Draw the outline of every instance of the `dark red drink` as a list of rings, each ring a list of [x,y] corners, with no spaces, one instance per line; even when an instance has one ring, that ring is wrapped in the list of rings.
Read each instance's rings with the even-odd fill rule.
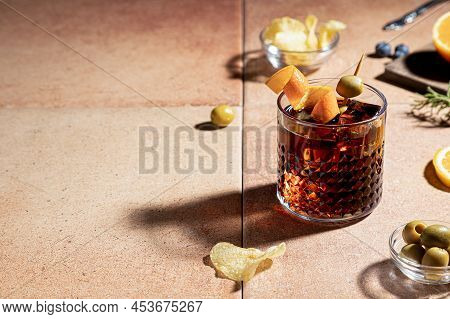
[[[315,221],[337,222],[358,219],[368,215],[378,204],[381,198],[385,116],[386,105],[382,96],[379,103],[364,103],[357,100],[347,101],[347,110],[327,124],[317,124],[305,113],[294,111],[289,105],[281,106],[282,97],[280,95],[278,121],[278,174],[277,191],[280,201],[289,212],[299,217]],[[377,94],[377,90],[367,87],[367,93]],[[339,104],[343,104],[342,99]]]

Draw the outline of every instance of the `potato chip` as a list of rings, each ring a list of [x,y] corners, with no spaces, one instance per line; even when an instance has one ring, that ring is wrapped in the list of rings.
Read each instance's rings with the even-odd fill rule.
[[[210,257],[215,269],[227,278],[236,281],[242,281],[247,282],[254,276],[257,270],[260,265],[267,265],[266,260],[269,259],[271,260],[279,256],[283,255],[286,249],[286,243],[281,243],[280,245],[271,247],[265,252],[254,248],[244,248],[238,247],[230,243],[222,242],[215,245],[211,250]]]
[[[281,19],[279,18],[272,20],[271,24],[265,29],[263,36],[266,43],[270,43],[274,41],[276,34],[282,31],[281,26]]]
[[[306,35],[304,33],[306,29],[304,25],[301,21],[288,17],[284,17],[280,18],[273,19],[271,23],[265,30],[263,36],[266,43],[271,43],[275,41],[277,34],[287,32],[304,34],[306,39]]]
[[[306,48],[305,41],[306,43],[306,35],[302,32],[278,32],[272,44],[282,50],[291,51],[304,51]]]
[[[318,21],[317,17],[313,15],[308,15],[305,20],[305,23],[308,30],[308,35],[306,41],[306,46],[311,50],[317,50],[318,48],[318,40],[316,34],[316,29]]]
[[[318,22],[318,18],[314,15],[311,15],[311,14],[307,16],[305,20],[305,24],[308,31],[309,32],[315,32],[316,27]]]
[[[329,20],[326,24],[326,28],[329,30],[336,31],[336,32],[344,30],[346,27],[347,26],[343,23],[339,21],[335,20]]]
[[[336,34],[336,33],[345,29],[346,25],[343,23],[339,21],[335,20],[329,20],[328,22],[319,29],[319,46],[322,50],[323,49],[329,46],[330,43]]]
[[[300,32],[305,32],[306,30],[305,26],[300,20],[288,17],[284,17],[280,19],[281,30],[283,31]]]
[[[320,49],[324,49],[328,47],[330,43],[332,38],[331,33],[332,32],[325,27],[326,26],[321,26],[319,29],[319,39],[318,37],[319,45]]]
[[[299,19],[287,17],[278,18],[274,19],[264,32],[263,37],[266,44],[271,44],[281,50],[291,52],[284,52],[283,56],[285,64],[292,65],[308,66],[314,64],[315,56],[304,53],[311,51],[328,48],[336,33],[346,28],[345,24],[336,20],[330,20],[318,28],[318,18],[311,14],[306,17],[304,25]]]
[[[294,52],[292,53],[285,53],[284,56],[284,60],[285,64],[290,65],[308,66],[313,64],[314,62],[314,57],[307,53],[300,53]],[[307,51],[306,49],[302,51]]]

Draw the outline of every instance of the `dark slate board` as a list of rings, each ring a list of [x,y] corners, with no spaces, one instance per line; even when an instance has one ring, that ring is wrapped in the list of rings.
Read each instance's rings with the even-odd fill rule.
[[[435,51],[434,46],[431,44],[422,49],[414,52],[405,57],[396,60],[386,65],[385,70],[384,78],[390,82],[395,83],[419,91],[425,91],[428,86],[429,86],[438,91],[443,92],[447,91],[450,79],[450,63],[445,60]]]

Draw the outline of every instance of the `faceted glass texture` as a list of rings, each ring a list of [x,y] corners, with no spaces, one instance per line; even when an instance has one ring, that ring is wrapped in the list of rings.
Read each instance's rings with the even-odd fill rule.
[[[313,123],[300,114],[292,110],[283,94],[278,98],[278,170],[277,195],[281,203],[288,212],[298,217],[316,222],[347,222],[363,218],[372,212],[381,200],[384,146],[384,134],[387,104],[383,95],[374,88],[366,85],[363,95],[350,102],[348,111],[330,125]],[[338,79],[324,79],[312,82],[316,85],[334,85]]]

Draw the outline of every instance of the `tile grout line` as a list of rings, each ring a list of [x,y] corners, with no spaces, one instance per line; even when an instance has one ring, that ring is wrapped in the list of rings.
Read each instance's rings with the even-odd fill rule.
[[[242,107],[241,126],[242,124],[241,135],[241,245],[244,249],[245,245],[244,226],[244,209],[245,205],[244,198],[244,169],[245,159],[244,154],[245,146],[244,139],[245,135],[244,132],[245,128],[245,124],[244,120],[245,114],[244,106],[245,102],[245,43],[245,0],[241,0],[241,34],[242,40],[241,44],[242,48],[241,50],[242,54],[242,75],[241,79],[242,83]],[[244,284],[245,283],[241,282],[241,299],[244,299]]]

